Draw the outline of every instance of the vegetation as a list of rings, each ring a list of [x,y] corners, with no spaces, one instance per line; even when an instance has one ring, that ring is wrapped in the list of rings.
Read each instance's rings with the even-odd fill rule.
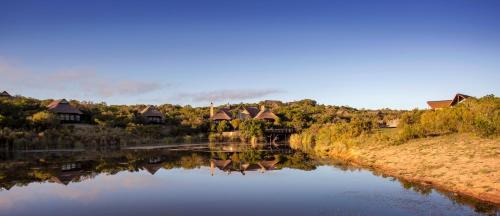
[[[340,122],[315,125],[299,134],[292,135],[291,142],[294,146],[314,145],[319,147],[332,147],[340,152],[347,151],[350,146],[368,142],[378,142],[382,141],[394,144],[401,144],[412,139],[451,134],[456,133],[471,133],[481,137],[496,137],[500,135],[500,98],[490,95],[478,99],[471,98],[454,107],[436,110],[415,110],[407,112],[401,114],[400,124],[395,131],[387,131],[391,129],[382,129],[378,127],[376,119],[363,115],[359,115],[346,122]]]
[[[438,110],[430,110],[424,111],[416,110],[404,114],[401,119],[400,130],[398,140],[405,141],[416,138],[449,134],[454,133],[473,133],[482,137],[491,137],[500,135],[500,98],[489,95],[478,99],[471,98],[467,100],[455,107]]]

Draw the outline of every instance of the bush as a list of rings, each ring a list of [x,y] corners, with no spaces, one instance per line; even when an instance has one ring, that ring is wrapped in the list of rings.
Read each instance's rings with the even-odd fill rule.
[[[403,141],[416,138],[431,136],[435,136],[454,133],[473,133],[479,136],[485,137],[500,136],[500,98],[490,95],[479,99],[471,98],[454,107],[437,110],[430,110],[422,111],[416,110],[406,113],[402,116],[398,140]]]
[[[34,127],[38,129],[42,129],[53,128],[59,125],[60,122],[56,115],[46,111],[42,111],[42,112],[35,113],[31,118],[31,121]]]
[[[264,130],[266,126],[264,122],[260,120],[256,119],[247,119],[242,122],[239,126],[242,140],[257,139],[258,139],[262,138],[264,134]]]

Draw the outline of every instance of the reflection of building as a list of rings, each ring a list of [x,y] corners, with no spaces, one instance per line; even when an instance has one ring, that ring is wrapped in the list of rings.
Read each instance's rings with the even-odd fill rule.
[[[61,122],[70,122],[74,123],[82,121],[81,120],[81,116],[83,113],[78,109],[74,107],[65,99],[60,99],[62,100],[58,100],[54,101],[47,106],[49,111],[56,114]]]
[[[152,157],[148,158],[148,162],[145,166],[144,164],[144,169],[150,173],[152,175],[154,175],[157,171],[161,169],[163,165],[162,164],[163,159],[161,157],[157,156],[156,157]]]
[[[152,175],[153,175],[159,170],[162,168],[162,164],[160,163],[156,163],[158,164],[150,164],[144,165],[144,169]]]
[[[433,109],[440,109],[450,107],[452,107],[462,102],[468,98],[472,97],[470,96],[458,93],[455,96],[452,100],[448,100],[432,101],[428,101],[427,104]]]
[[[72,182],[79,182],[88,179],[94,178],[97,174],[93,172],[89,171],[85,171],[82,167],[82,163],[80,162],[72,162],[68,163],[65,163],[60,166],[60,172],[56,175],[52,176],[48,182],[52,182],[60,184],[67,185]]]
[[[258,171],[263,174],[265,171],[270,170],[276,169],[276,166],[279,162],[279,160],[262,160],[258,162],[254,163],[243,162],[239,161],[234,161],[229,159],[225,160],[216,159],[212,159],[210,162],[210,171],[212,176],[214,175],[215,167],[222,171],[227,173],[228,175],[232,172],[239,172],[245,175],[247,171]]]

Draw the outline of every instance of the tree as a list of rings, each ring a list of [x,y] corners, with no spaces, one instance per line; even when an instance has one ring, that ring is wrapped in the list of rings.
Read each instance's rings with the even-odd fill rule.
[[[249,139],[253,137],[258,138],[263,137],[265,127],[265,123],[261,120],[255,119],[247,119],[240,124],[240,129],[242,138],[247,139]]]
[[[235,130],[239,129],[239,124],[240,126],[241,122],[239,119],[235,119],[231,121],[231,125]]]
[[[220,121],[217,125],[217,132],[221,133],[225,131],[229,130],[230,126],[229,128],[229,125],[227,121]]]
[[[53,114],[49,112],[45,111],[41,111],[34,114],[31,118],[31,120],[33,124],[36,128],[43,129],[45,129],[55,127],[59,125],[59,119]]]

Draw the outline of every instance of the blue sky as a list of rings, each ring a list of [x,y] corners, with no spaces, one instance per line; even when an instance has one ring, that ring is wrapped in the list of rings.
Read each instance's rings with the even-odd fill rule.
[[[153,104],[170,103],[203,106],[212,101],[219,103],[256,102],[267,98],[287,101],[310,98],[324,104],[347,105],[359,108],[394,108],[398,109],[425,108],[425,100],[448,99],[458,92],[476,96],[491,94],[500,95],[500,1],[294,1],[290,0],[242,1],[51,1],[0,0],[0,90],[38,98],[67,98],[107,102],[111,104]]]

